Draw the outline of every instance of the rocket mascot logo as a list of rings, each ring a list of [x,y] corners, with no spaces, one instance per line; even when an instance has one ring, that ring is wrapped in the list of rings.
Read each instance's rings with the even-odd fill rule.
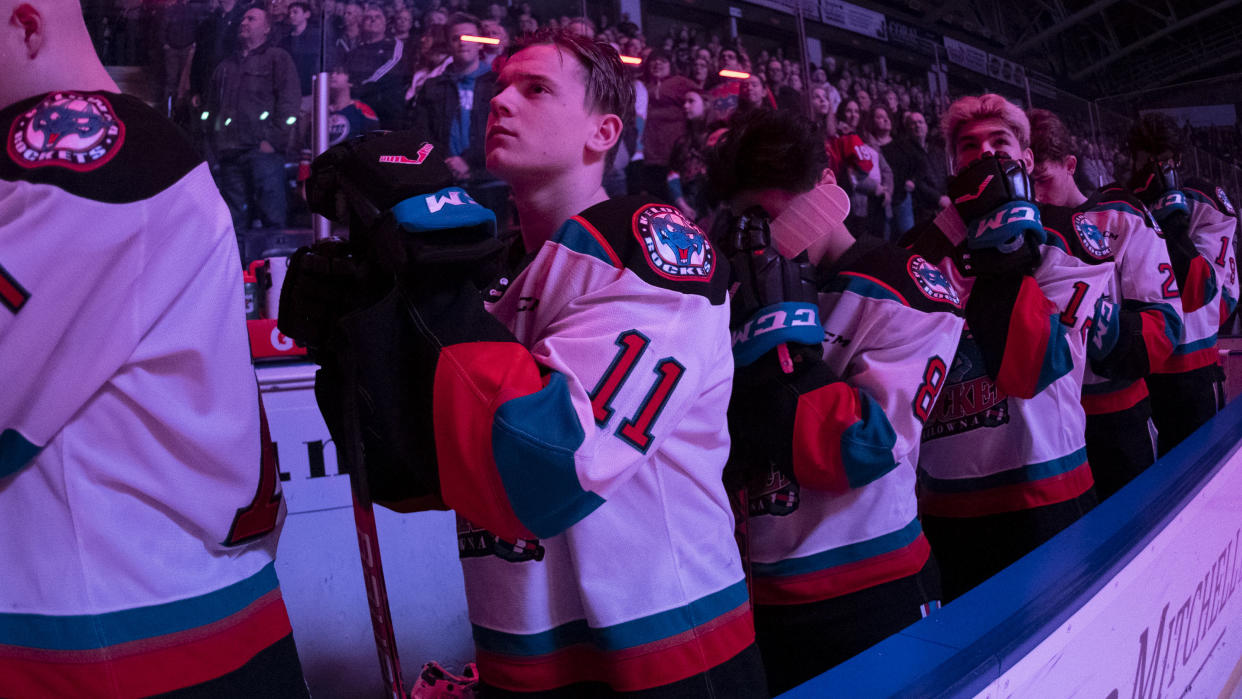
[[[83,94],[71,92],[53,92],[31,109],[21,114],[12,124],[7,142],[8,154],[16,164],[29,168],[51,166],[60,167],[79,172],[86,172],[103,166],[119,151],[124,139],[125,129],[106,97],[96,94]]]
[[[647,262],[656,273],[666,278],[676,280],[709,281],[715,269],[715,253],[706,236],[695,224],[684,217],[677,208],[666,205],[653,204],[642,207],[634,216],[633,232],[643,247]]]

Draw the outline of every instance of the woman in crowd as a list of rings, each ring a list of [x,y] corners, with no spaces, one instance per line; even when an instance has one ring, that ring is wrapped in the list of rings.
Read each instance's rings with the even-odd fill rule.
[[[828,90],[829,86],[825,84],[812,89],[810,103],[812,120],[826,147],[833,140],[837,137],[837,124],[835,111],[833,108]]]
[[[847,224],[851,231],[860,236],[884,237],[884,209],[888,201],[883,185],[885,177],[891,183],[891,170],[885,175],[882,171],[889,169],[880,153],[864,141],[859,131],[862,111],[858,102],[852,98],[843,101],[837,112],[838,137],[828,144],[828,156],[839,184],[851,195],[851,209]]]
[[[674,144],[669,163],[668,185],[670,198],[687,217],[696,221],[708,212],[709,205],[706,199],[706,160],[707,142],[711,133],[720,125],[709,125],[703,97],[698,91],[686,92],[683,106],[686,119],[685,132]]]

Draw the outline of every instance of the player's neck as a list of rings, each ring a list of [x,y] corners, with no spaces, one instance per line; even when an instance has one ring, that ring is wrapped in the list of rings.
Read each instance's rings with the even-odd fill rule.
[[[852,234],[842,230],[825,237],[812,244],[807,250],[808,258],[812,264],[818,265],[822,264],[827,265],[835,264],[856,241]]]
[[[528,252],[535,252],[549,239],[561,225],[571,217],[592,206],[608,199],[599,178],[589,176],[596,173],[585,173],[578,171],[547,179],[529,187],[513,186],[515,206],[518,214],[524,243]]]
[[[120,89],[101,64],[93,62],[89,65],[71,65],[69,70],[63,71],[52,69],[44,70],[32,69],[23,76],[11,82],[6,80],[4,86],[0,88],[0,110],[24,99],[51,92],[70,90],[82,92],[102,91],[119,93]]]

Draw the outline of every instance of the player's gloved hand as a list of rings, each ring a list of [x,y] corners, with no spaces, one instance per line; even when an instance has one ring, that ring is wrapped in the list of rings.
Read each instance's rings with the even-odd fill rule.
[[[1046,236],[1037,206],[1033,203],[1033,188],[1023,163],[1006,156],[987,153],[964,168],[950,183],[949,196],[965,227],[964,249],[961,253],[963,271],[970,276],[1001,276],[1026,273],[1038,265],[1040,259],[1038,245],[1044,242]]]
[[[732,221],[723,247],[728,255],[734,276],[731,301],[731,327],[734,333],[734,355],[737,366],[746,366],[785,343],[802,344],[814,347],[818,352],[822,338],[822,330],[818,317],[818,297],[815,268],[806,260],[789,260],[781,256],[772,245],[768,217],[760,207],[753,207]]]
[[[1002,253],[1014,252],[1020,248],[1026,235],[1031,235],[1042,241],[1044,233],[1038,210],[1033,201],[1033,191],[1030,179],[1022,162],[1005,156],[986,153],[957,174],[949,186],[949,196],[967,228],[966,246],[973,250],[996,250]]]

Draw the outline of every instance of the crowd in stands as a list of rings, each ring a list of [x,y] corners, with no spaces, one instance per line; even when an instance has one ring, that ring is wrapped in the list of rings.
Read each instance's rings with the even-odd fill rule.
[[[99,8],[89,26],[105,64],[150,64],[156,73],[157,101],[190,130],[208,154],[239,228],[303,225],[305,213],[286,173],[309,161],[312,76],[322,70],[330,74],[330,145],[372,129],[425,128],[451,152],[450,165],[470,194],[505,217],[507,190],[483,169],[481,142],[497,63],[514,39],[548,25],[606,40],[630,61],[638,95],[636,124],[630,125],[606,182],[610,194],[646,192],[675,203],[692,218],[701,218],[711,207],[705,195],[703,150],[732,115],[760,108],[802,112],[816,122],[836,175],[852,196],[851,226],[871,236],[894,238],[940,207],[948,171],[937,103],[918,79],[870,62],[825,53],[820,64],[803,66],[780,50],[749,52],[744,42],[681,25],[659,37],[646,37],[629,18],[538,16],[528,3],[441,1],[411,5],[405,0],[210,0],[173,0],[165,4],[125,2],[122,7]],[[1111,181],[1130,164],[1114,139],[1085,137],[1075,142],[1083,162],[1075,176],[1087,192]],[[1227,154],[1240,153],[1237,129],[1201,129],[1187,134],[1193,143]],[[487,37],[494,45],[461,40],[461,35]],[[721,70],[749,73],[747,78],[721,76]],[[1086,122],[1075,133],[1093,133]]]

